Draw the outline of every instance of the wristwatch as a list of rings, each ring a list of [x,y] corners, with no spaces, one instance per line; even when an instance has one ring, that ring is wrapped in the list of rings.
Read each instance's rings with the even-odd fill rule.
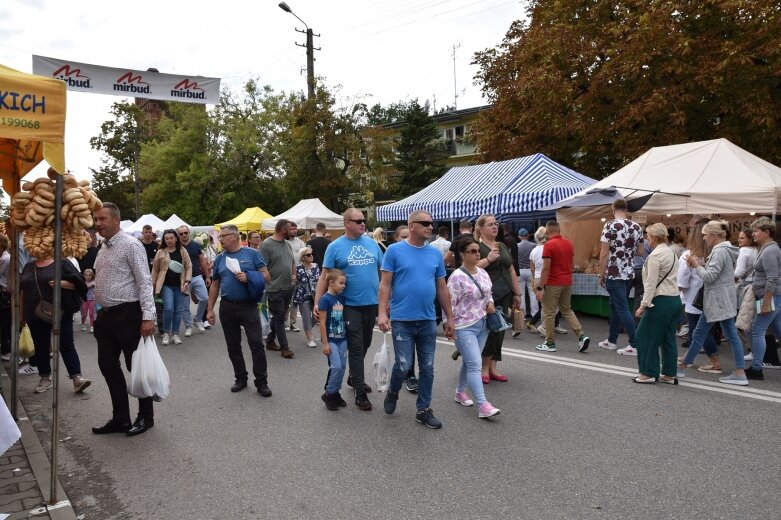
[[[537,286],[536,289],[538,291],[543,291],[543,288],[539,286]]]

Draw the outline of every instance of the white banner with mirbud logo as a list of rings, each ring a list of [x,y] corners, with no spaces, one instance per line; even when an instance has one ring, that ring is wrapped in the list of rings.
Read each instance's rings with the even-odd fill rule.
[[[122,96],[206,104],[215,104],[219,102],[220,78],[166,74],[157,72],[107,67],[33,55],[33,74],[59,79],[65,82],[68,90]]]

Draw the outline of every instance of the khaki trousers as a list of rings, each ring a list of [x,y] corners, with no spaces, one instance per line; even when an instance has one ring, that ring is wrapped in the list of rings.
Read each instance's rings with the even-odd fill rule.
[[[574,312],[571,308],[571,286],[555,286],[547,285],[544,290],[542,300],[542,305],[543,321],[546,334],[546,342],[550,344],[555,343],[555,321],[556,309],[558,308],[562,316],[570,326],[576,337],[580,337],[583,333],[581,325]]]

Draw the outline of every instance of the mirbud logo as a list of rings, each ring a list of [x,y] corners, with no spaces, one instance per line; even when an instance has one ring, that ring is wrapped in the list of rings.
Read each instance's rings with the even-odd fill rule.
[[[173,87],[169,94],[174,97],[189,99],[206,99],[206,93],[204,89],[198,87],[197,82],[193,81],[192,82],[188,79],[184,79]]]
[[[52,77],[62,80],[71,88],[79,88],[92,89],[91,78],[82,74],[80,68],[71,68],[70,64],[66,64],[54,71]]]
[[[132,72],[128,71],[116,80],[113,85],[113,91],[124,92],[135,94],[150,94],[150,85],[142,79],[141,75],[134,76]]]

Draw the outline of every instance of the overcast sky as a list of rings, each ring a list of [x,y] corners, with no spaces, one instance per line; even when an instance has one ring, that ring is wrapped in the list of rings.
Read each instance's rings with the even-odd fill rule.
[[[248,78],[257,78],[277,91],[305,90],[305,50],[294,43],[305,43],[305,35],[294,32],[304,24],[278,7],[278,0],[243,1],[239,0],[204,1],[138,0],[131,2],[80,0],[4,0],[0,5],[0,63],[25,72],[32,72],[32,54],[36,54],[91,64],[144,70],[153,66],[161,72],[222,78],[222,88],[239,88]],[[512,22],[525,14],[520,0],[287,0],[293,11],[321,37],[315,39],[315,74],[324,77],[328,87],[342,85],[337,99],[345,105],[359,99],[371,105],[418,98],[438,107],[453,104],[455,89],[459,93],[457,108],[468,108],[485,104],[479,88],[472,83],[477,69],[469,64],[474,52],[498,45]],[[89,147],[89,138],[98,134],[112,103],[124,98],[68,91],[66,138],[66,164],[80,178],[89,178],[89,167],[98,168],[100,156]],[[456,86],[454,90],[454,45]],[[31,176],[42,173],[39,166]]]

